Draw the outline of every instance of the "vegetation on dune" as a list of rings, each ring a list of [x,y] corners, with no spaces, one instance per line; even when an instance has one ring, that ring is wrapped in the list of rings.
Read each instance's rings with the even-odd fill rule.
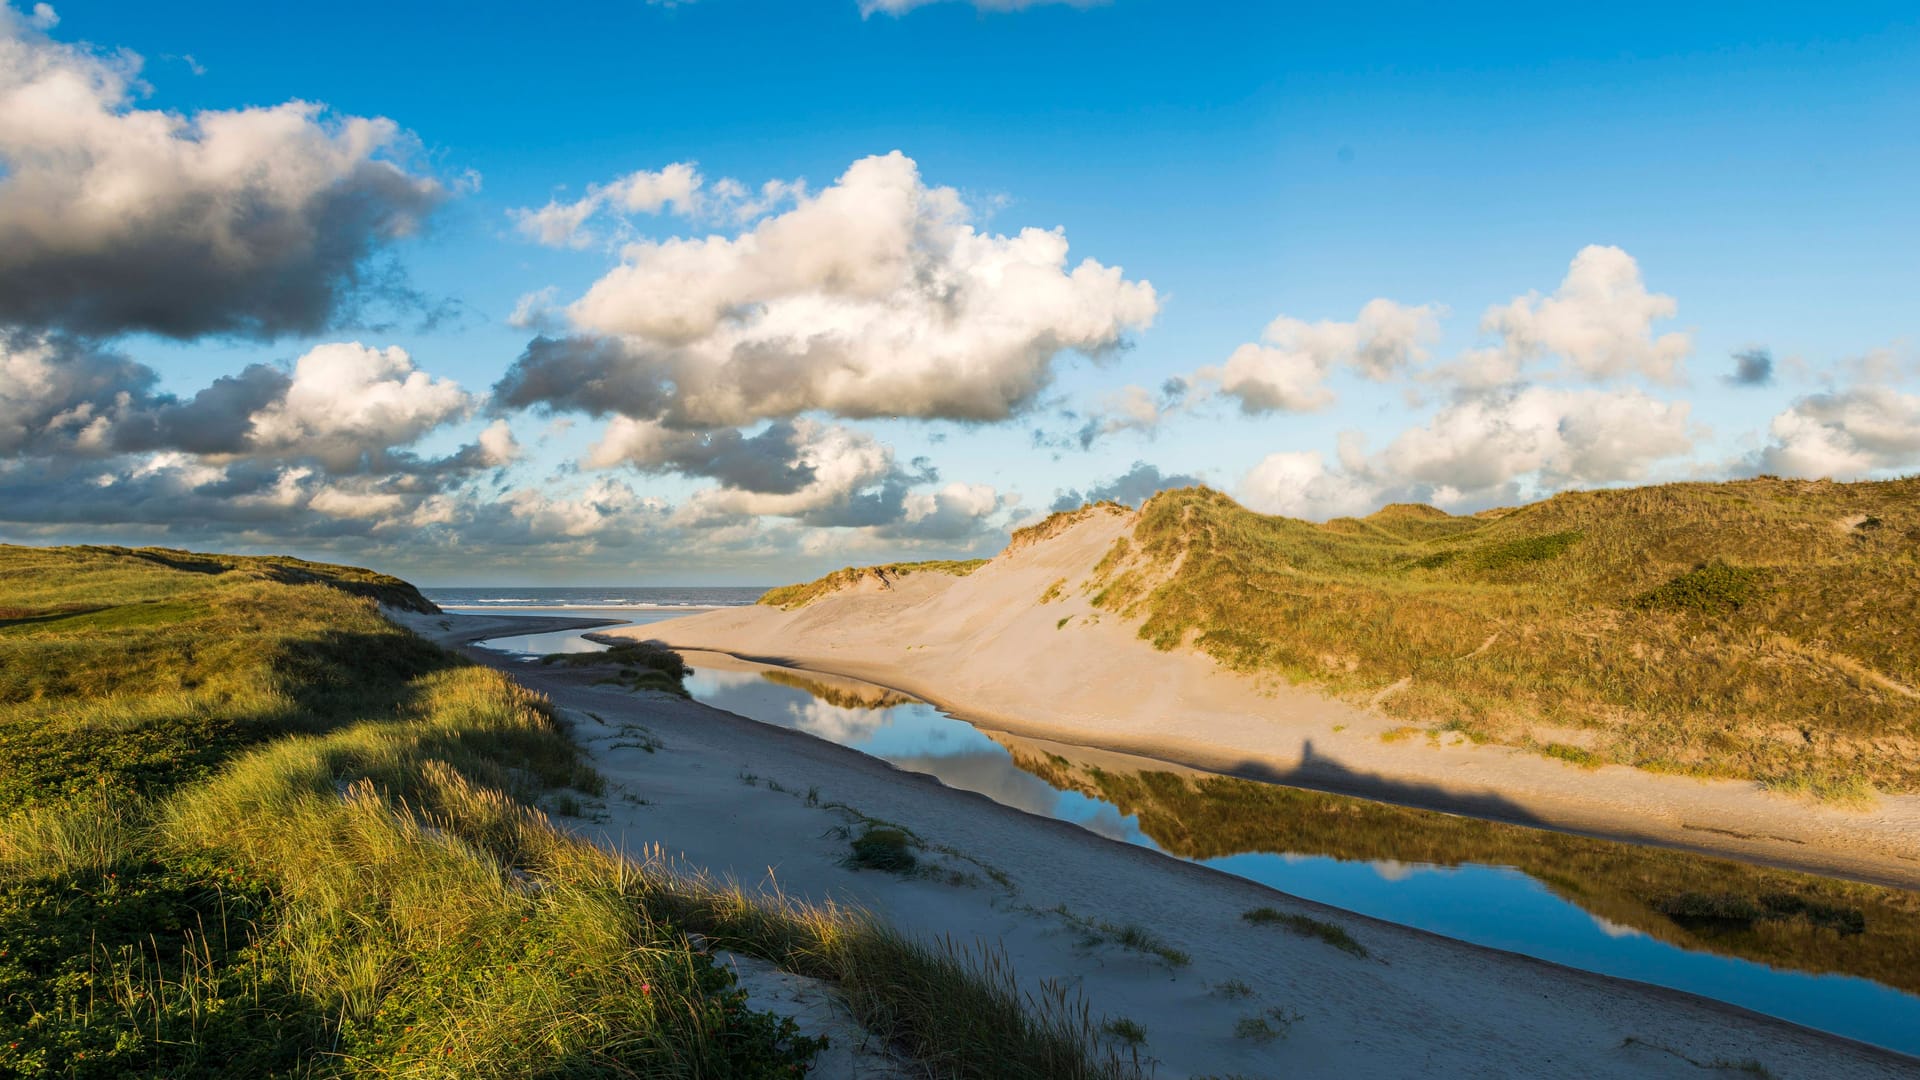
[[[918,573],[937,573],[955,576],[966,576],[987,563],[986,559],[967,560],[935,560],[915,562],[899,562],[863,567],[847,567],[810,582],[779,587],[769,590],[759,598],[758,603],[790,610],[804,606],[820,598],[870,580],[878,582],[883,588],[890,588],[894,580]]]
[[[1515,867],[1595,916],[1682,948],[1715,952],[1789,969],[1862,976],[1911,993],[1920,991],[1920,894],[1662,849],[1610,841],[1227,777],[1115,772],[1049,753],[1036,753],[1004,737],[1016,764],[1062,790],[1076,791],[1112,802],[1162,849],[1184,858],[1211,859],[1249,852],[1295,853],[1446,866],[1470,863]],[[1243,916],[1251,923],[1276,923],[1343,948],[1361,945],[1334,925],[1256,908]]]
[[[1313,937],[1351,954],[1365,959],[1370,952],[1342,927],[1330,922],[1295,913],[1285,913],[1271,907],[1264,906],[1248,910],[1242,914],[1243,920],[1254,925],[1278,925],[1303,936]]]
[[[917,865],[913,839],[903,830],[891,827],[870,825],[850,840],[849,865],[895,873],[911,872]]]
[[[1082,1006],[1023,994],[1001,961],[906,940],[858,912],[749,895],[656,861],[640,866],[562,832],[534,803],[563,789],[591,796],[601,784],[540,697],[397,629],[379,616],[372,600],[404,604],[412,587],[362,571],[303,563],[105,549],[0,549],[0,591],[10,606],[0,625],[0,1076],[257,1075],[792,1077],[818,1050],[781,1018],[752,1009],[709,949],[732,949],[838,985],[864,1023],[944,1076],[1125,1076]]]
[[[0,547],[6,555],[0,564],[0,628],[17,621],[143,603],[158,603],[198,587],[156,569],[206,576],[224,585],[240,580],[320,586],[405,610],[432,614],[440,611],[407,581],[361,568],[313,563],[287,556],[244,556],[190,552],[174,549],[89,546],[57,548]]]
[[[1103,500],[1097,502],[1085,504],[1075,509],[1054,512],[1037,523],[1017,529],[1011,534],[1008,550],[1015,550],[1048,539],[1097,514],[1125,516],[1133,512],[1132,508],[1111,500]]]
[[[623,686],[631,690],[660,690],[687,697],[684,680],[694,672],[679,653],[656,641],[622,641],[601,651],[549,654],[541,657],[541,664],[580,668],[611,669],[611,674],[600,682]]]
[[[1566,494],[1522,508],[1456,518],[1429,507],[1392,506],[1365,518],[1313,523],[1254,513],[1204,487],[1161,493],[1143,507],[1132,535],[1115,545],[1089,584],[1096,605],[1140,621],[1140,634],[1161,649],[1194,646],[1235,670],[1311,684],[1378,705],[1399,718],[1506,744],[1581,752],[1584,761],[1762,781],[1774,787],[1842,800],[1920,786],[1920,479],[1850,484],[1765,479]]]

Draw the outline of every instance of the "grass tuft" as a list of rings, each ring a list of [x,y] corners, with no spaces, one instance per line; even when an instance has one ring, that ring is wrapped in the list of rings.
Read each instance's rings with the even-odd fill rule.
[[[1234,1037],[1264,1043],[1287,1038],[1295,1024],[1304,1018],[1301,1014],[1276,1006],[1253,1015],[1243,1017],[1235,1022]]]
[[[1147,1035],[1145,1028],[1134,1020],[1123,1017],[1114,1017],[1104,1021],[1101,1026],[1102,1032],[1131,1047],[1146,1043]]]
[[[1270,907],[1258,907],[1244,912],[1242,918],[1253,925],[1278,925],[1300,935],[1312,937],[1358,957],[1369,956],[1368,950],[1343,928],[1330,922],[1295,913],[1286,913]]]
[[[577,668],[614,669],[614,675],[600,681],[620,685],[635,691],[646,689],[661,690],[685,697],[689,694],[683,681],[694,673],[679,653],[660,643],[652,641],[623,641],[600,651],[546,654],[539,659],[542,664]]]
[[[915,869],[918,860],[914,852],[914,840],[898,828],[869,826],[859,835],[850,840],[851,853],[847,861],[854,866],[905,875]]]

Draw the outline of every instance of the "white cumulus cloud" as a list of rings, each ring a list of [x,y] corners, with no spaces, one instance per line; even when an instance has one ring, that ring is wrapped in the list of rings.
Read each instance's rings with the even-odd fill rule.
[[[1884,386],[1860,385],[1843,391],[1803,397],[1773,419],[1769,427],[1770,443],[1760,454],[1760,467],[1767,472],[1807,478],[1859,479],[1877,471],[1920,468],[1920,395],[1906,394]]]
[[[1368,302],[1352,322],[1326,321],[1308,322],[1282,314],[1264,329],[1261,342],[1238,346],[1224,365],[1201,368],[1195,378],[1219,384],[1220,392],[1237,400],[1245,413],[1314,411],[1331,404],[1335,395],[1324,383],[1334,368],[1344,366],[1373,381],[1385,381],[1428,358],[1427,348],[1439,335],[1440,309],[1430,305],[1406,306],[1383,298]]]
[[[897,474],[893,451],[863,431],[801,419],[793,423],[798,438],[793,460],[804,469],[809,481],[792,490],[757,491],[735,485],[697,490],[686,503],[685,512],[690,520],[770,516],[814,519],[822,524],[871,524],[884,518],[864,515],[858,509]],[[887,520],[895,516],[903,491],[892,497],[893,507],[875,507]]]
[[[138,329],[183,338],[214,332],[268,336],[329,326],[381,289],[382,276],[363,273],[365,261],[384,243],[412,232],[447,193],[437,181],[407,171],[398,160],[408,141],[390,119],[329,115],[324,106],[304,101],[186,115],[134,107],[141,88],[138,56],[59,43],[45,36],[56,20],[44,6],[30,19],[0,5],[0,320],[98,335]]]
[[[1320,451],[1287,451],[1270,454],[1254,466],[1241,481],[1239,496],[1248,507],[1262,512],[1315,520],[1363,515],[1378,507],[1379,487],[1367,477],[1354,475],[1337,468],[1330,468]]]
[[[285,395],[254,415],[250,443],[255,452],[294,452],[323,461],[331,469],[352,469],[362,458],[412,443],[431,430],[471,412],[473,398],[453,381],[436,378],[414,367],[407,352],[397,347],[373,348],[352,342],[318,345],[296,361]],[[504,452],[505,441],[495,432],[489,453]]]
[[[1618,247],[1591,245],[1577,253],[1557,291],[1549,297],[1531,293],[1487,310],[1482,320],[1482,329],[1499,335],[1502,344],[1495,355],[1475,357],[1482,365],[1498,363],[1512,373],[1535,361],[1551,357],[1563,359],[1577,375],[1597,382],[1636,372],[1658,382],[1677,382],[1682,363],[1691,351],[1691,336],[1682,332],[1655,333],[1652,324],[1675,317],[1678,304],[1672,297],[1647,291],[1636,260]]]
[[[1541,496],[1572,486],[1592,486],[1644,480],[1657,464],[1688,454],[1694,447],[1690,402],[1657,399],[1637,389],[1607,390],[1535,386],[1501,395],[1469,397],[1444,407],[1425,424],[1404,431],[1379,453],[1368,457],[1353,436],[1344,440],[1337,465],[1330,466],[1317,451],[1270,454],[1243,478],[1240,492],[1250,506],[1270,512],[1315,519],[1365,513],[1389,501],[1430,501],[1443,506],[1465,506]]]
[[[507,212],[523,236],[547,246],[585,248],[598,238],[587,226],[590,219],[604,210],[627,214],[641,213],[656,214],[670,207],[678,214],[689,215],[700,212],[703,178],[693,163],[673,163],[658,171],[639,170],[604,185],[591,185],[583,198],[565,203],[554,200],[537,209],[512,209]]]
[[[1128,332],[1149,326],[1159,309],[1153,286],[1088,258],[1070,267],[1064,231],[1029,228],[1011,236],[977,232],[957,191],[924,185],[914,161],[897,152],[856,161],[833,185],[734,235],[631,243],[621,262],[567,309],[577,335],[535,340],[497,389],[503,403],[663,419],[674,426],[712,428],[820,410],[846,417],[906,416],[986,421],[1003,419],[1030,403],[1052,377],[1055,358],[1068,349],[1097,356],[1120,345]]]

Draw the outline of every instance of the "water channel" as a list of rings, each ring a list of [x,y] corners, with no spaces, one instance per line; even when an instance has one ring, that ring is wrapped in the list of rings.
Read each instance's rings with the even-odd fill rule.
[[[1180,769],[1152,760],[1029,740],[982,729],[905,695],[844,680],[695,654],[688,689],[697,700],[761,722],[801,730],[1025,811],[1075,823],[1098,834],[1203,864],[1293,894],[1370,916],[1591,971],[1675,988],[1920,1056],[1920,894],[1650,847],[1601,840]],[[602,648],[576,631],[493,639],[488,646],[527,656]],[[568,613],[650,623],[684,614],[685,610],[578,609]]]

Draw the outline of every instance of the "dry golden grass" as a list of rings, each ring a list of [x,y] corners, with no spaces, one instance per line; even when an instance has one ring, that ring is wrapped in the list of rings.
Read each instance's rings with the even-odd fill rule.
[[[986,563],[984,559],[969,560],[941,560],[893,563],[864,567],[847,567],[810,582],[774,588],[759,597],[758,603],[789,610],[804,606],[823,596],[851,587],[865,580],[875,580],[885,588],[895,579],[918,573],[939,573],[963,577]]]

